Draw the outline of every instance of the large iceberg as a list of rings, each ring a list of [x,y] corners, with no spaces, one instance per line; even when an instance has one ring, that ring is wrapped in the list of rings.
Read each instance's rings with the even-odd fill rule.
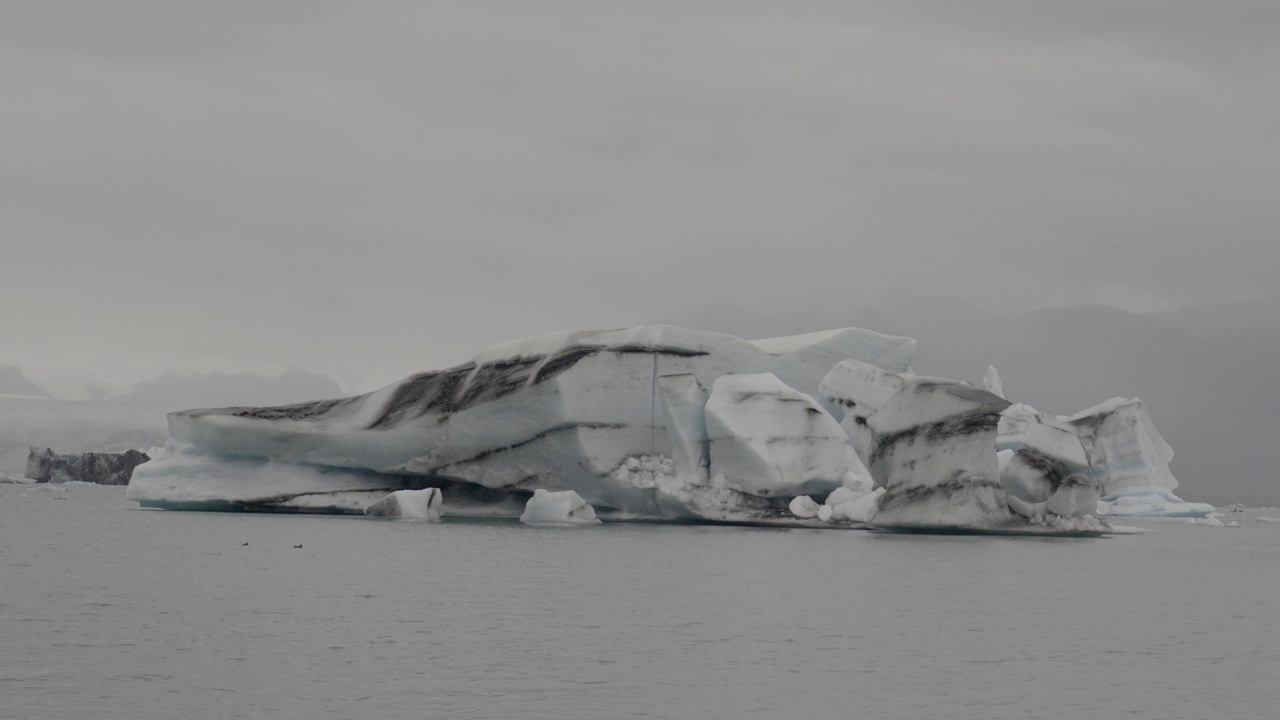
[[[363,396],[278,407],[193,410],[169,415],[170,450],[135,475],[128,493],[144,505],[175,508],[278,509],[348,512],[368,505],[368,496],[431,485],[443,491],[445,517],[470,505],[454,501],[454,488],[473,486],[526,499],[536,489],[576,492],[603,517],[744,520],[785,512],[786,502],[801,489],[833,490],[853,464],[853,453],[838,424],[812,395],[835,363],[851,359],[873,364],[887,372],[907,371],[916,341],[855,328],[753,342],[722,334],[665,326],[646,326],[626,330],[566,332],[498,345],[460,366],[421,374]],[[659,468],[641,469],[642,460]]]
[[[563,332],[498,345],[453,368],[421,373],[366,395],[276,407],[189,410],[169,415],[170,440],[164,452],[135,471],[127,493],[146,507],[358,514],[376,506],[403,517],[408,499],[426,498],[425,515],[519,518],[553,498],[570,498],[604,520],[690,520],[804,525],[873,524],[883,527],[1006,530],[1023,526],[1084,527],[1058,520],[1085,518],[1099,488],[1133,497],[1143,488],[1168,493],[1167,459],[1153,426],[1133,430],[1116,412],[1053,419],[967,383],[917,376],[910,371],[916,341],[853,328],[751,342],[723,334],[658,325],[619,330]],[[1135,444],[1154,459],[1139,464],[1125,452]],[[983,384],[1002,391],[993,371]]]

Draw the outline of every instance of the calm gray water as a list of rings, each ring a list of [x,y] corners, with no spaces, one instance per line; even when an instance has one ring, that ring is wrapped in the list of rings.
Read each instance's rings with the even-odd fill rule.
[[[512,523],[421,523],[357,518],[180,513],[134,509],[119,488],[73,487],[65,491],[0,484],[0,718],[741,718],[1266,718],[1280,715],[1280,524],[1259,523],[1251,510],[1237,529],[1150,522],[1151,535],[1081,540],[876,535],[862,532],[642,525],[537,530]]]

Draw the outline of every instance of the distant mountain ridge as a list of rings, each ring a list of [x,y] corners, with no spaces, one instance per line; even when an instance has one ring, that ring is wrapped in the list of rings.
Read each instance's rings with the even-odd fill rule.
[[[30,381],[19,367],[9,364],[0,364],[0,395],[12,395],[49,398],[54,397],[42,388]]]
[[[988,364],[997,366],[1011,401],[1028,403],[1045,412],[1070,415],[1114,396],[1139,397],[1147,403],[1160,431],[1176,452],[1171,468],[1181,482],[1180,495],[1210,499],[1280,503],[1280,485],[1275,468],[1280,460],[1280,312],[1280,304],[1273,300],[1198,306],[1150,314],[1137,314],[1107,306],[1062,307],[1031,312],[1009,319],[954,299],[914,296],[845,313],[831,311],[763,317],[731,312],[708,311],[672,322],[716,329],[748,337],[764,337],[852,325],[920,340],[914,368],[919,373],[979,382]]]

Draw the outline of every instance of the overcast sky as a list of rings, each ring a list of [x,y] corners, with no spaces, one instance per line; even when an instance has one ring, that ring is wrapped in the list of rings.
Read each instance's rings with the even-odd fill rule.
[[[457,362],[495,341],[571,327],[613,327],[681,317],[684,308],[730,307],[763,313],[859,307],[902,292],[954,296],[1002,312],[1099,301],[1138,311],[1267,295],[1280,258],[1280,2],[841,2],[515,3],[3,3],[0,18],[0,358],[65,391],[70,377],[126,384],[173,370],[280,372],[293,365],[334,375],[350,390],[365,390],[411,372]]]

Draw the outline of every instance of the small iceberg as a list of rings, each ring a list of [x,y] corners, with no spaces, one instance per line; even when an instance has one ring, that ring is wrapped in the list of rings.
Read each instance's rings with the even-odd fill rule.
[[[592,506],[586,502],[574,491],[552,492],[539,488],[528,501],[522,514],[518,520],[522,523],[533,525],[550,525],[561,526],[595,524],[600,522]]]
[[[372,517],[382,517],[416,519],[431,521],[441,521],[440,508],[443,502],[442,492],[435,487],[417,490],[402,490],[391,493],[364,509],[364,515]]]

